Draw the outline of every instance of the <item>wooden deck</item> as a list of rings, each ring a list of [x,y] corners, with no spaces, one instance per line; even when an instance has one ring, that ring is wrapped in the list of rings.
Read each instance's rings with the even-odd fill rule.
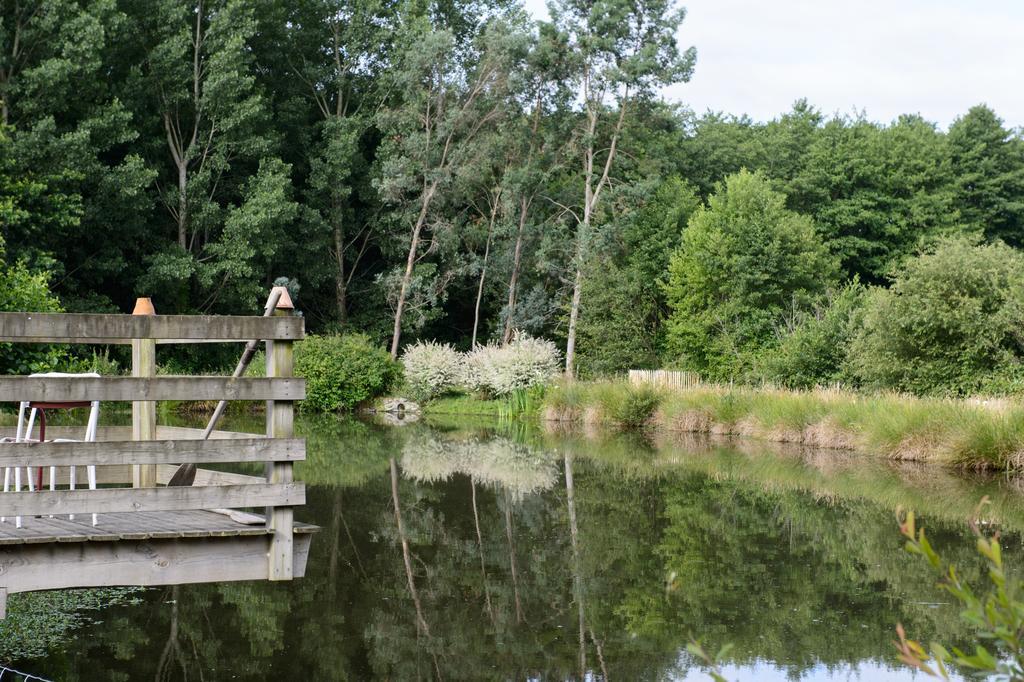
[[[7,594],[37,590],[128,585],[144,586],[246,580],[289,580],[303,575],[315,526],[293,522],[293,509],[305,503],[305,485],[293,480],[293,463],[305,459],[305,441],[293,437],[293,402],[305,398],[304,380],[293,376],[292,343],[304,336],[303,319],[290,316],[290,303],[278,303],[278,316],[244,317],[158,316],[0,313],[0,341],[22,343],[132,344],[132,377],[0,377],[0,401],[132,401],[132,427],[101,427],[95,442],[54,442],[59,438],[81,438],[80,428],[54,426],[47,430],[47,442],[0,443],[0,469],[10,471],[41,467],[47,475],[43,490],[0,491],[0,576],[0,618],[4,618]],[[266,341],[266,378],[156,376],[156,344],[254,339]],[[215,432],[205,441],[200,430],[157,426],[155,403],[161,400],[267,400],[266,435]],[[193,484],[173,487],[166,485],[181,462],[199,466]],[[96,466],[97,489],[85,488],[86,465]],[[203,465],[242,464],[245,474],[202,467]],[[71,466],[78,467],[77,487],[71,490]],[[238,510],[265,509],[265,516]],[[0,428],[0,435],[14,435],[11,428]]]

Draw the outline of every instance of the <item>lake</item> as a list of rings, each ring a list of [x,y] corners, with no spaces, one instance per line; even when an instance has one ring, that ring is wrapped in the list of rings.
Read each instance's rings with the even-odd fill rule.
[[[903,552],[894,512],[899,505],[914,508],[938,549],[977,582],[981,575],[966,521],[983,495],[993,501],[984,511],[986,522],[1002,530],[1008,563],[1021,565],[1024,506],[1019,482],[1003,477],[964,476],[921,465],[898,464],[841,452],[807,451],[757,442],[698,439],[666,442],[610,433],[550,434],[533,427],[461,419],[389,427],[348,418],[299,419],[298,431],[308,439],[308,459],[296,473],[308,483],[308,503],[296,517],[323,527],[314,539],[306,577],[291,583],[237,583],[136,590],[45,593],[12,596],[9,618],[0,625],[0,662],[46,679],[71,681],[170,680],[709,680],[685,648],[692,636],[712,651],[731,643],[723,668],[729,680],[907,680],[915,676],[895,661],[894,628],[900,622],[915,639],[963,645],[967,633],[924,562]],[[236,418],[229,428],[259,430],[261,422]]]

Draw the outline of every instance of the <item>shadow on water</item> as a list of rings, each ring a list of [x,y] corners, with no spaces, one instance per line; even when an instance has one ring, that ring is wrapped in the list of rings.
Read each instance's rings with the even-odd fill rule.
[[[33,617],[76,612],[75,601],[87,593],[64,592],[32,598],[71,600],[62,606],[11,600],[21,642],[39,635],[36,647],[14,647],[9,624],[0,630],[0,662],[59,680],[128,680],[599,679],[620,680],[707,679],[684,651],[691,633],[711,647],[734,643],[726,669],[730,679],[912,679],[894,663],[893,628],[899,620],[920,639],[959,643],[966,634],[922,563],[903,554],[893,514],[898,504],[917,508],[935,542],[973,578],[979,571],[964,521],[984,494],[992,498],[991,521],[1003,527],[1007,559],[1020,564],[1024,501],[1012,479],[959,476],[932,468],[899,465],[833,452],[805,451],[749,442],[659,442],[637,435],[545,433],[521,424],[496,430],[492,424],[450,422],[392,427],[333,417],[300,420],[298,431],[308,439],[308,459],[296,473],[309,484],[308,503],[297,515],[324,528],[314,541],[306,578],[291,583],[242,583],[175,587],[136,592],[85,618],[65,620],[48,629]]]

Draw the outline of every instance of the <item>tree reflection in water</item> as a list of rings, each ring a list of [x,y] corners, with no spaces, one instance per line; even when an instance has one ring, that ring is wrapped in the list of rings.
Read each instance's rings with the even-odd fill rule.
[[[663,679],[696,673],[684,647],[693,632],[712,650],[727,640],[736,644],[727,663],[734,679],[754,679],[768,666],[794,679],[841,679],[857,668],[909,680],[893,663],[893,627],[898,620],[923,639],[964,643],[955,607],[944,602],[925,567],[903,555],[892,511],[901,501],[916,507],[935,543],[968,571],[978,571],[961,510],[971,509],[983,493],[993,498],[993,522],[1002,525],[1008,561],[1021,563],[1022,498],[1011,482],[953,476],[947,473],[821,453],[768,452],[768,446],[745,444],[747,451],[707,442],[653,447],[633,438],[554,436],[531,432],[494,434],[479,428],[381,427],[335,420],[299,423],[309,439],[311,485],[302,518],[321,524],[305,578],[291,583],[237,583],[147,591],[144,605],[114,607],[47,656],[11,662],[58,680],[200,679],[204,680],[523,679]]]

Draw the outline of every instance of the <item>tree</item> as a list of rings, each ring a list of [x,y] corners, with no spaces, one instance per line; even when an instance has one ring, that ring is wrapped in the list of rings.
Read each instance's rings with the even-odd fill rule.
[[[838,383],[848,383],[850,378],[845,371],[851,341],[857,335],[867,289],[854,280],[835,292],[828,292],[828,300],[815,305],[812,310],[798,311],[795,317],[787,322],[780,335],[778,345],[760,357],[755,372],[768,381],[792,388],[806,389]]]
[[[552,22],[561,35],[574,67],[569,79],[579,93],[580,109],[576,143],[580,151],[582,201],[575,216],[577,222],[570,266],[572,289],[566,345],[566,374],[572,376],[574,371],[577,324],[580,312],[584,271],[590,252],[600,199],[608,186],[623,128],[635,102],[650,96],[656,87],[689,80],[697,54],[692,47],[680,54],[676,40],[676,34],[685,16],[685,10],[673,7],[669,0],[657,0],[639,5],[617,0],[597,4],[584,0],[560,0],[551,4]],[[608,117],[613,121],[608,129],[603,128]]]
[[[671,312],[668,322],[668,346],[682,365],[722,380],[737,377],[749,368],[754,354],[773,342],[774,332],[790,311],[809,308],[836,279],[836,263],[816,233],[811,219],[786,209],[784,196],[772,190],[764,174],[743,171],[728,177],[706,207],[699,208],[689,222],[678,251],[672,256],[665,290]]]
[[[421,245],[426,230],[434,231],[425,252],[434,251],[438,228],[446,221],[436,213],[438,205],[449,199],[446,194],[459,167],[472,162],[481,149],[478,143],[483,133],[502,117],[509,74],[525,46],[525,34],[512,25],[497,21],[487,26],[469,57],[459,54],[452,31],[433,28],[425,18],[411,18],[400,42],[402,49],[393,68],[389,85],[401,99],[379,113],[378,124],[386,136],[379,153],[380,168],[377,186],[385,201],[392,207],[394,220],[405,228],[409,236],[404,268],[397,280],[394,309],[394,325],[391,342],[391,357],[397,358],[404,315],[417,261],[422,258]]]
[[[699,117],[687,111],[681,114],[681,123],[683,128],[682,151],[678,162],[680,175],[696,186],[701,197],[705,198],[714,193],[717,184],[727,176],[744,168],[752,170],[763,168],[766,164],[765,142],[763,126],[755,122],[747,116],[736,116],[718,112],[709,112]]]
[[[57,0],[49,1],[22,0],[0,4],[0,110],[6,130],[9,163],[14,174],[45,185],[49,190],[25,199],[21,220],[3,225],[10,258],[27,262],[33,270],[47,270],[54,289],[72,310],[121,309],[132,300],[134,279],[142,268],[142,259],[152,241],[147,234],[147,221],[152,202],[146,191],[155,177],[135,148],[139,136],[130,111],[118,95],[128,65],[117,59],[117,47],[126,41],[128,21],[123,11],[112,0]]]
[[[312,121],[299,120],[299,138],[304,141],[301,159],[310,166],[304,194],[306,209],[302,221],[310,223],[313,235],[323,241],[331,261],[334,309],[341,328],[348,324],[351,283],[377,231],[368,216],[358,214],[358,205],[365,195],[359,176],[368,176],[372,147],[368,148],[366,140],[372,133],[375,114],[387,93],[386,88],[377,87],[377,75],[391,67],[390,60],[395,47],[392,36],[398,15],[393,6],[383,1],[353,3],[346,0],[310,0],[294,4],[285,21],[287,58],[302,87],[300,92],[304,104],[312,103],[315,114]]]
[[[677,178],[671,178],[661,183],[647,202],[625,220],[614,246],[592,264],[591,276],[587,277],[584,289],[588,304],[579,321],[579,364],[581,375],[611,375],[632,368],[657,368],[660,364],[664,342],[664,321],[668,314],[664,288],[671,256],[679,247],[686,223],[701,204],[693,187]]]
[[[1004,128],[1002,120],[987,106],[979,105],[972,108],[950,126],[948,136],[952,165],[956,169],[955,188],[955,204],[959,209],[963,222],[972,228],[974,232],[1002,240],[1016,247],[1024,247],[1024,142],[1019,135]]]
[[[862,323],[851,344],[849,356],[850,372],[870,387],[925,393],[971,393],[998,375],[1020,375],[1024,356],[1024,337],[1019,324],[1024,306],[1024,254],[1002,244],[979,245],[971,240],[960,238],[944,241],[926,253],[908,261],[898,273],[890,289],[875,289],[866,300]]]
[[[255,58],[249,44],[260,27],[254,6],[240,0],[199,0],[189,3],[167,0],[157,3],[143,3],[132,8],[142,66],[133,76],[138,116],[150,127],[149,150],[153,164],[162,169],[158,182],[159,196],[173,223],[173,241],[154,254],[142,287],[178,293],[177,306],[209,310],[219,303],[232,309],[251,308],[255,304],[254,292],[272,279],[266,271],[268,262],[286,236],[285,228],[294,219],[296,208],[290,201],[290,168],[274,156],[266,101],[255,80]],[[191,302],[187,284],[197,284],[198,299]],[[262,282],[252,281],[253,272],[264,274]]]
[[[828,122],[815,137],[799,174],[784,186],[792,209],[812,216],[817,228],[849,277],[856,275],[865,283],[881,283],[901,260],[923,245],[960,230],[952,186],[952,172],[946,142],[936,127],[917,116],[902,116],[891,126],[883,128],[862,118],[853,120],[837,119]]]

